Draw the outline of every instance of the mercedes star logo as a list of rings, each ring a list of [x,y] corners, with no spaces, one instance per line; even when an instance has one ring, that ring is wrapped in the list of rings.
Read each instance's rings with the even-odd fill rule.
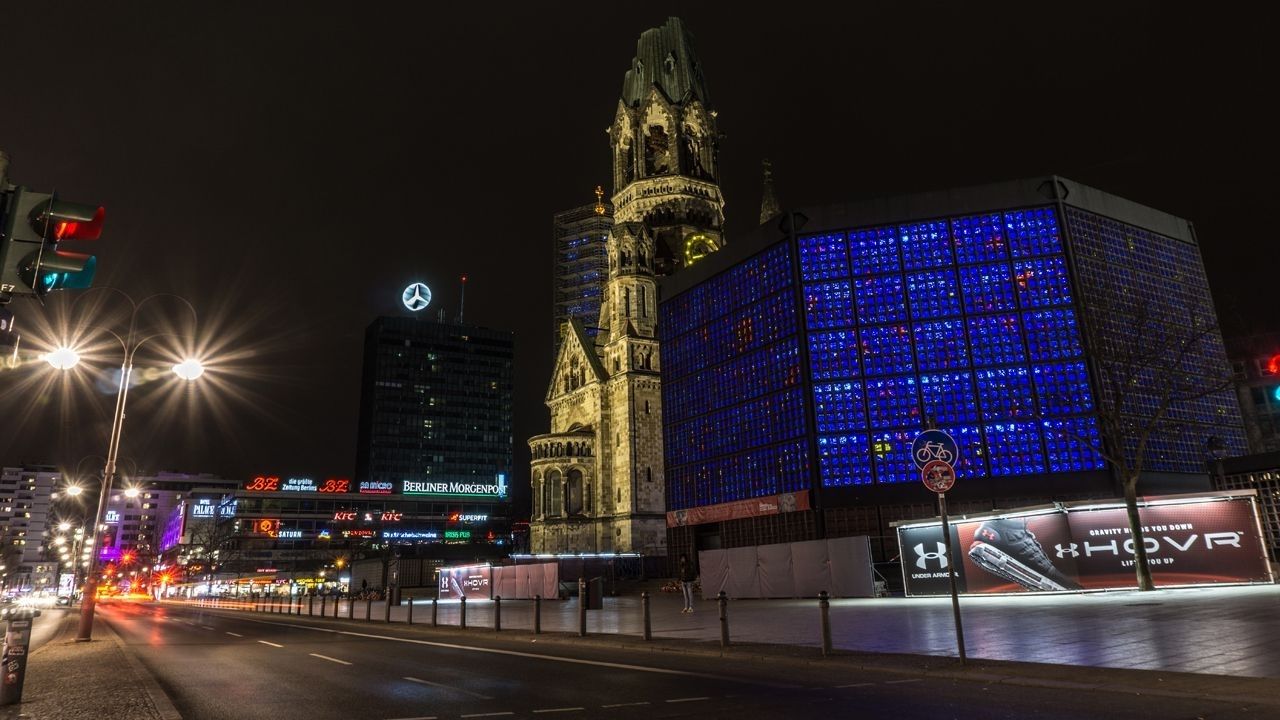
[[[407,287],[402,294],[402,302],[410,311],[417,312],[426,308],[430,303],[432,296],[431,292],[428,286],[420,282],[416,282]]]

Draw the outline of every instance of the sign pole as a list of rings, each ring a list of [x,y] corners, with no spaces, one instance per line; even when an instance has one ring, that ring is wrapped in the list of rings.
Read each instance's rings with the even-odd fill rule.
[[[960,664],[964,665],[966,661],[966,653],[957,587],[955,565],[955,557],[952,551],[952,545],[945,496],[945,492],[939,492],[938,497],[945,548],[955,628]]]

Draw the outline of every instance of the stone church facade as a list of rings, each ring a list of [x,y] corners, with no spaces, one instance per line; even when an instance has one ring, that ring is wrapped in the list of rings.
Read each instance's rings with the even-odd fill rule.
[[[596,336],[592,338],[578,319],[569,321],[546,395],[552,431],[530,439],[533,502],[530,541],[532,553],[641,553],[651,557],[666,555],[660,347],[657,338],[657,280],[722,247],[723,201],[718,184],[718,131],[690,34],[676,17],[642,33],[608,135],[613,154],[614,226],[607,240],[608,270]]]

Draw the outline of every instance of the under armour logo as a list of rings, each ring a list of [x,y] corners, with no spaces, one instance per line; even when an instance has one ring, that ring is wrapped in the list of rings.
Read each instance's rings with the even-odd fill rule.
[[[925,552],[924,547],[924,543],[919,543],[914,546],[914,550],[918,557],[916,563],[919,568],[923,569],[927,569],[927,561],[937,559],[940,563],[940,568],[945,568],[949,565],[945,554],[946,550],[945,544],[941,542],[936,542],[937,552]]]
[[[1057,557],[1061,559],[1069,556],[1074,558],[1079,556],[1079,553],[1077,549],[1078,545],[1075,543],[1070,543],[1064,547],[1062,544],[1055,544],[1055,549]]]

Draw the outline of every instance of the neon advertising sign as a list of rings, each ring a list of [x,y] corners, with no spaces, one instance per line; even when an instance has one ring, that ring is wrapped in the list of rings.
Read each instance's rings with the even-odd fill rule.
[[[333,493],[351,493],[351,481],[346,478],[329,478],[320,483],[310,477],[290,477],[282,479],[278,476],[268,475],[260,475],[245,483],[244,490],[254,492],[311,492],[328,494]]]
[[[358,492],[362,494],[391,494],[395,491],[395,486],[393,482],[383,481],[361,481],[358,485]]]

